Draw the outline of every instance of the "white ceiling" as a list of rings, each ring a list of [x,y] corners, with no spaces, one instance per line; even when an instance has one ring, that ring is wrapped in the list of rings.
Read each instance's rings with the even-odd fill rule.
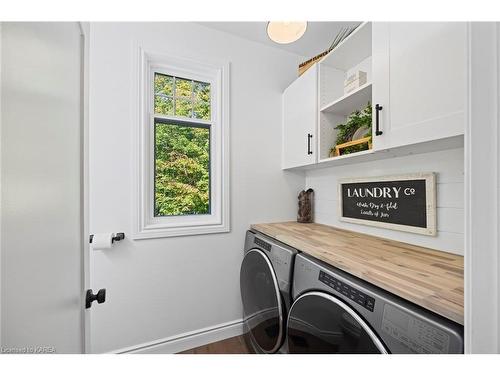
[[[267,22],[200,22],[202,25],[232,34],[250,40],[281,49],[309,58],[314,56],[322,52],[328,48],[341,28],[347,26],[355,26],[361,22],[308,22],[308,26],[304,36],[297,41],[286,45],[276,43],[270,40],[266,32]]]

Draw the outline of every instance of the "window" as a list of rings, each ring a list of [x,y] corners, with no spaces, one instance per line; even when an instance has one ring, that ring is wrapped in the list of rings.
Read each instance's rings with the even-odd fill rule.
[[[138,139],[136,199],[138,216],[135,220],[135,239],[222,232],[229,231],[228,162],[227,100],[228,80],[227,65],[214,66],[181,59],[153,55],[141,51],[140,87],[141,121]]]
[[[188,118],[207,120],[211,120],[210,95],[210,83],[194,81],[183,78],[175,77],[159,73],[154,73],[154,109],[156,114],[171,115]]]
[[[200,82],[154,72],[154,82],[155,170],[154,193],[154,216],[195,215],[210,214],[210,131],[211,123],[197,122],[198,119],[211,121],[210,98],[210,83]],[[190,121],[182,123],[166,118],[160,115],[180,117]]]

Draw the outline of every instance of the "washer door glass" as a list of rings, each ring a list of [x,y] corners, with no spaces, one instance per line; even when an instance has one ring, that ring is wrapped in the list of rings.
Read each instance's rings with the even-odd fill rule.
[[[254,341],[264,352],[269,353],[275,352],[281,346],[283,335],[283,307],[277,280],[271,263],[266,255],[261,250],[253,249],[246,254],[242,263],[240,275],[240,286],[245,322]]]
[[[342,354],[357,353],[361,354],[380,353],[386,353],[384,346],[372,330],[356,312],[341,300],[328,294],[320,292],[310,292],[302,295],[294,302],[289,312],[288,325],[288,345],[290,353],[317,353]]]

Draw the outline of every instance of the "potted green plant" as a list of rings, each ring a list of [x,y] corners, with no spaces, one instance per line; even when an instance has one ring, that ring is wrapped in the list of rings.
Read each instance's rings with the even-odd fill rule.
[[[371,148],[372,108],[370,101],[365,108],[361,110],[356,110],[349,115],[346,122],[336,126],[337,134],[335,146],[330,151],[330,156],[338,156],[342,154],[348,154],[366,150]],[[361,142],[352,142],[358,140]]]

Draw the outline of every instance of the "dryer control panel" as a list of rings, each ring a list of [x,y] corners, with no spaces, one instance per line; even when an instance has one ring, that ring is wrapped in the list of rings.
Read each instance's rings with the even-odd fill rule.
[[[334,289],[346,297],[358,304],[373,312],[375,304],[375,299],[367,294],[360,291],[324,272],[320,270],[318,280]]]

